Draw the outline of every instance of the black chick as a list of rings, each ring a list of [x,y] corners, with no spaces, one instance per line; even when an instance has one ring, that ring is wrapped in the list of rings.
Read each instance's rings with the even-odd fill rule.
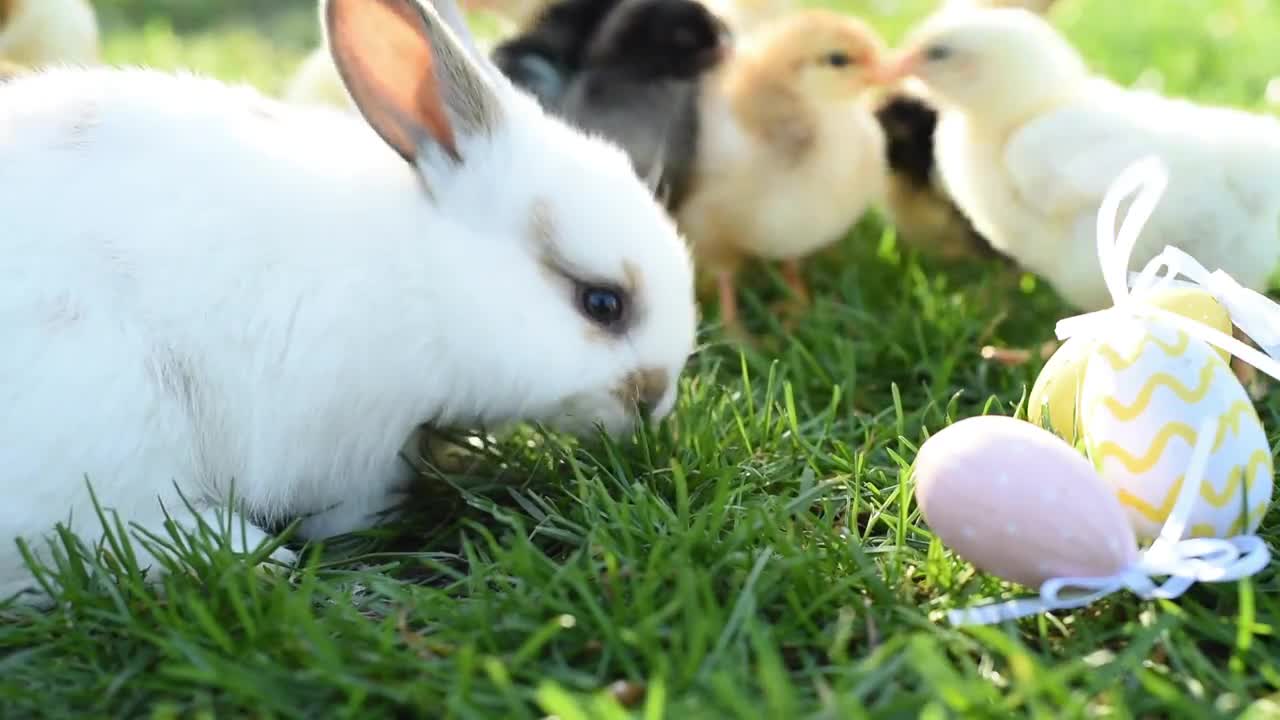
[[[890,168],[914,186],[922,189],[932,186],[934,166],[933,137],[938,119],[936,111],[923,101],[904,94],[892,96],[876,110],[876,116],[885,132],[887,157]]]
[[[560,0],[545,7],[522,32],[496,45],[490,53],[492,61],[512,82],[533,94],[547,111],[554,110],[558,105],[570,77],[579,70],[588,44],[607,15],[620,4],[621,0]]]
[[[628,153],[639,176],[650,180],[659,199],[671,210],[677,208],[689,192],[699,132],[700,78],[727,58],[732,41],[726,24],[697,0],[622,0],[603,22],[585,49],[581,71],[570,79],[557,113],[586,132],[596,133],[618,144]]]
[[[888,97],[877,109],[876,116],[884,131],[889,179],[887,209],[903,242],[916,247],[927,253],[947,259],[1004,257],[981,236],[948,196],[938,180],[934,154],[934,135],[938,120],[937,111],[922,99],[900,92]]]

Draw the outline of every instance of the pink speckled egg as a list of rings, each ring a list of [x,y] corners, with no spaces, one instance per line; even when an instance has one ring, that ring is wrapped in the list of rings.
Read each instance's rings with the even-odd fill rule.
[[[1050,578],[1073,576],[1099,577],[1112,575],[1132,565],[1139,557],[1134,532],[1114,493],[1081,454],[1051,432],[1024,421],[1004,416],[980,416],[962,420],[936,433],[920,449],[914,467],[915,497],[926,522],[944,544],[983,571],[1034,588]]]

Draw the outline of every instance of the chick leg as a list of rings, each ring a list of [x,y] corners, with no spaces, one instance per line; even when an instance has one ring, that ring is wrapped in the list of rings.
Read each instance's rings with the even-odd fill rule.
[[[721,320],[726,334],[732,339],[739,342],[750,342],[750,336],[741,319],[737,301],[737,291],[733,271],[722,270],[717,272],[716,279],[718,289]]]
[[[1244,387],[1251,398],[1256,401],[1263,399],[1267,393],[1267,382],[1265,377],[1261,376],[1253,366],[1240,358],[1232,356],[1230,364],[1234,374]],[[1238,329],[1234,329],[1233,336],[1252,347],[1258,347]]]
[[[781,262],[781,270],[784,280],[795,297],[795,302],[799,308],[807,307],[811,300],[808,287],[802,273],[799,260],[795,259],[790,259]]]
[[[802,273],[799,260],[793,259],[780,262],[780,270],[784,281],[789,291],[789,297],[773,304],[771,310],[783,318],[783,327],[789,331],[793,328],[798,318],[809,306],[811,302],[811,296],[805,280]]]

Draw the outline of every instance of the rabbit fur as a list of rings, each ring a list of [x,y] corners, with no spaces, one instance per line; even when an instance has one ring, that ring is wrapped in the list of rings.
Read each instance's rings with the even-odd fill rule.
[[[208,519],[221,508],[258,525],[304,515],[302,537],[321,538],[372,526],[401,499],[408,476],[397,451],[418,424],[490,427],[535,420],[569,432],[628,432],[649,407],[650,421],[672,410],[678,377],[693,347],[696,324],[691,261],[678,231],[618,147],[554,120],[478,53],[452,0],[325,0],[326,41],[361,113],[290,105],[206,78],[145,70],[51,69],[0,84],[0,278],[0,430],[9,439],[0,450],[0,598],[32,586],[13,539],[25,538],[36,550],[60,521],[79,534],[100,532],[85,478],[106,510],[158,532],[166,509],[177,521],[191,523],[178,491]],[[624,320],[605,326],[582,312],[583,287],[617,288],[626,299]],[[268,536],[251,524],[243,545],[250,550]],[[237,504],[225,505],[233,482]]]

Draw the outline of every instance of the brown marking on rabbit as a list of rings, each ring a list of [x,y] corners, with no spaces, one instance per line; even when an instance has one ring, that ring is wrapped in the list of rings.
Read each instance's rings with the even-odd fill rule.
[[[660,402],[667,390],[669,383],[668,373],[659,368],[642,368],[634,371],[626,375],[614,392],[616,397],[625,404],[637,406],[646,412]]]
[[[11,18],[16,15],[17,7],[21,0],[0,0],[0,28]]]
[[[638,294],[642,286],[642,275],[637,264],[629,260],[624,260],[622,265],[623,269],[624,287],[625,291],[633,296]]]
[[[538,198],[531,205],[529,231],[530,239],[538,248],[538,265],[552,282],[566,283],[577,293],[584,281],[583,273],[575,269],[557,250],[556,229],[551,217],[548,202]],[[636,290],[639,286],[640,271],[637,266],[629,261],[623,260],[623,282],[617,289],[625,299],[625,314],[622,321],[608,327],[592,323],[586,327],[585,337],[593,343],[615,343],[634,327],[637,317],[634,305],[637,297]],[[601,280],[599,284],[609,284]]]
[[[566,262],[562,260],[555,250],[556,229],[547,203],[543,200],[535,200],[530,211],[530,236],[534,243],[540,248],[541,264],[556,276],[562,278],[567,277],[571,279],[579,274],[573,272]],[[625,259],[622,263],[622,274],[623,282],[620,289],[631,298],[637,297],[642,286],[642,274],[637,263]]]
[[[551,218],[549,205],[544,199],[537,199],[532,204],[530,211],[529,236],[538,251],[538,265],[553,282],[573,281],[572,275],[565,266],[564,262],[556,251],[554,223]]]

